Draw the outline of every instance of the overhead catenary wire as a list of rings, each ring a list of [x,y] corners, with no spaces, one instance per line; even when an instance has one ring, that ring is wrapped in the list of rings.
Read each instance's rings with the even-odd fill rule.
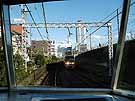
[[[93,34],[99,30],[99,29],[103,27],[116,17],[118,16],[116,15],[109,20],[103,24],[91,33],[84,38],[75,48],[81,44],[82,42],[88,38],[89,38],[89,36]],[[121,12],[118,13],[121,14]]]
[[[82,42],[88,38],[90,37],[88,36],[90,36],[96,32],[101,28],[104,26],[116,17],[118,16],[116,15],[110,19],[106,22],[100,26],[95,30],[84,38],[78,45],[76,45],[74,49],[76,49],[76,47],[80,45]],[[117,9],[115,10],[104,18],[99,22],[101,22],[105,21],[104,20],[108,18],[117,11]],[[121,12],[118,13],[121,14]]]
[[[40,14],[39,13],[40,10],[42,10],[42,4],[40,9],[39,6],[40,8],[39,4],[40,3],[34,5],[34,9],[35,9],[37,13],[38,19],[42,19],[43,16]],[[48,37],[43,34],[44,38],[46,38]],[[37,6],[38,4],[38,8]],[[41,18],[41,16],[42,16],[42,17]]]
[[[49,37],[48,32],[47,25],[45,12],[44,3],[42,1],[42,6],[43,16],[45,24],[45,27],[47,35],[47,39],[49,40],[49,39],[48,35]]]
[[[100,26],[95,30],[84,38],[85,39],[81,40],[81,42],[76,45],[74,49],[76,49],[77,46],[81,45],[82,42],[88,38],[90,37],[88,36],[90,36],[96,32],[101,28],[107,24],[112,20],[122,13],[122,11],[119,11],[121,12],[117,12],[119,13],[117,14],[110,19]],[[110,16],[117,11],[117,9],[114,11],[106,17],[103,19],[104,20],[108,18]],[[135,3],[135,1],[131,3],[130,6],[134,5]],[[120,6],[119,10],[121,8]],[[100,21],[102,22],[104,21]]]
[[[36,27],[37,25],[29,9],[27,5],[25,4],[26,7],[32,19],[34,24],[35,24]],[[39,29],[38,28],[37,26],[36,28],[39,34],[43,41],[43,42],[47,43],[46,42],[43,37]],[[49,44],[45,44],[49,47],[50,47]]]
[[[118,12],[116,11],[122,9],[122,7],[120,7],[116,9],[104,18],[101,20],[101,22],[108,18],[116,12]],[[135,1],[134,1],[130,4],[131,7],[134,3],[135,5]]]
[[[131,28],[129,26],[133,27],[131,26],[135,25],[134,20],[135,19],[130,20],[129,18],[128,24],[127,33],[129,32],[129,28],[131,31]],[[117,32],[117,29],[119,28],[116,28],[111,31],[113,32]]]
[[[101,20],[102,21],[106,20],[108,18],[112,15],[117,11],[117,9],[115,10],[111,13]]]
[[[35,25],[36,27],[37,25],[29,9],[26,3],[25,5],[31,17],[33,22]],[[43,41],[44,39],[39,29],[38,28],[37,26],[36,28],[39,34],[42,39]]]

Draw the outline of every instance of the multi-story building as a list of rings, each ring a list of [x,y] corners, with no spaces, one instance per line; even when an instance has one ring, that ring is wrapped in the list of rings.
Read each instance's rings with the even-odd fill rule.
[[[21,52],[22,44],[22,26],[20,25],[11,25],[12,41],[13,53],[14,54],[16,54],[18,51],[21,56],[22,54],[22,50]]]
[[[55,56],[60,57],[64,57],[66,52],[67,47],[71,47],[71,44],[67,44],[66,42],[61,42],[57,44],[57,49],[56,47],[57,53],[57,55]]]
[[[16,52],[20,52],[18,53],[22,54],[21,50],[22,38],[22,26],[20,25],[11,25],[11,30],[12,40],[13,54],[16,54]],[[0,29],[0,48],[4,47],[2,45],[1,31]]]
[[[28,37],[23,38],[23,35],[25,34],[26,37],[28,33],[27,32],[26,30],[25,33],[23,33],[24,31],[23,32],[23,27],[20,25],[11,25],[10,30],[11,28],[12,41],[13,55],[17,53],[18,55],[18,53],[24,58],[25,62],[28,62],[29,61],[28,50],[27,51],[28,46],[28,42],[27,41]],[[2,44],[1,31],[0,32],[0,49],[4,48],[3,47]],[[25,52],[23,52],[23,48],[24,50],[23,45],[25,45]],[[26,41],[25,42],[25,43],[22,42]]]
[[[50,45],[50,53],[48,54],[55,56],[56,56],[56,46],[55,41],[49,41]]]
[[[38,40],[31,40],[31,44],[32,54],[43,53],[45,57],[46,56],[50,55],[51,47],[50,49],[51,45],[50,42],[43,40],[45,41],[41,40],[36,41]]]

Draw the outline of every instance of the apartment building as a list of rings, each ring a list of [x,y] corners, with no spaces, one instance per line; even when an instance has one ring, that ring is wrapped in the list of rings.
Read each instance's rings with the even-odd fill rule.
[[[42,41],[44,40],[31,40],[31,45],[32,53],[33,55],[38,53],[42,53],[45,55],[43,56],[47,56],[50,55],[51,47],[50,49],[51,45],[47,40]]]

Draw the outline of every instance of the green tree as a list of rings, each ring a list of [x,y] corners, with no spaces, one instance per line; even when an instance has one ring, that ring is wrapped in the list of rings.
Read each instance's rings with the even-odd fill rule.
[[[55,56],[50,57],[52,58],[52,62],[57,62],[59,59]]]
[[[24,61],[23,57],[19,54],[18,53],[13,56],[13,57],[15,68],[18,68],[23,67]]]
[[[37,54],[34,60],[36,65],[38,66],[36,67],[40,67],[44,65],[45,65],[45,58],[43,54]]]
[[[3,50],[0,49],[0,87],[3,86],[7,86],[7,76],[6,73],[7,75],[5,64],[4,54]]]
[[[46,61],[47,64],[54,63],[60,61],[60,58],[58,58],[55,56],[48,56],[47,59],[47,63]]]
[[[17,52],[13,57],[14,64],[15,68],[15,75],[17,83],[23,80],[26,75],[27,77],[27,73],[25,73],[24,62],[24,60],[22,56]]]

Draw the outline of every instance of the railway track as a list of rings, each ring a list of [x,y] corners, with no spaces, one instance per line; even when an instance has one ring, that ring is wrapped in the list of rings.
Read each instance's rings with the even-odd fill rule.
[[[48,71],[45,76],[40,85],[47,85],[48,75]]]
[[[91,68],[91,70],[79,68],[78,69],[74,68],[76,69],[67,69],[63,66],[65,65],[61,65],[62,68],[59,68],[59,67],[54,70],[55,71],[48,72],[42,81],[41,84],[42,85],[57,87],[80,87],[84,88],[89,87],[97,87],[102,88],[100,87],[104,88],[103,87],[105,88],[108,87],[108,84],[105,82],[104,77],[101,77],[100,76],[103,73],[100,74],[100,75],[95,73],[95,72],[94,68],[93,70]],[[93,68],[95,67],[91,67]],[[100,77],[100,79],[98,78]]]

